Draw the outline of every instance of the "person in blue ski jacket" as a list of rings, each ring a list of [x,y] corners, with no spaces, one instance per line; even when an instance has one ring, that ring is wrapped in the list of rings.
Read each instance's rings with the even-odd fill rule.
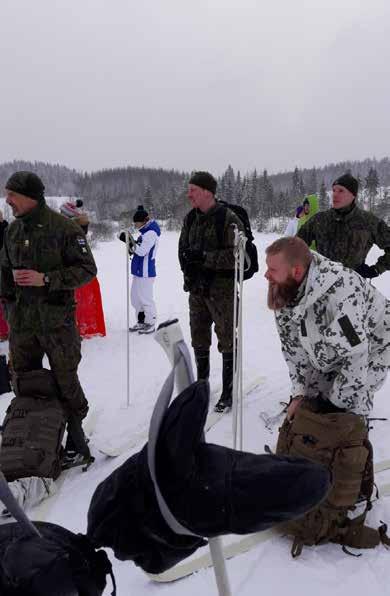
[[[159,239],[161,233],[159,225],[155,220],[150,218],[148,213],[142,205],[139,205],[133,217],[133,221],[140,234],[135,243],[130,245],[130,251],[132,255],[131,270],[132,277],[131,296],[131,303],[135,310],[137,318],[137,323],[128,329],[133,332],[138,331],[139,334],[148,334],[154,332],[156,321],[156,307],[153,294],[154,283],[156,276],[156,267],[155,260]],[[120,235],[120,240],[125,241],[125,234],[123,231]]]

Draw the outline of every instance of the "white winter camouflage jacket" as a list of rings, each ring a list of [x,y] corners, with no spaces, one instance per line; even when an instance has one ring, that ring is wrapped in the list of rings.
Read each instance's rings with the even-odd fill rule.
[[[276,312],[276,320],[284,356],[287,363],[292,384],[292,396],[304,395],[311,398],[320,394],[338,407],[347,409],[357,414],[367,415],[372,407],[373,394],[384,382],[390,362],[390,302],[377,290],[355,272],[314,252],[313,259],[308,272],[303,296],[298,304],[286,307]]]

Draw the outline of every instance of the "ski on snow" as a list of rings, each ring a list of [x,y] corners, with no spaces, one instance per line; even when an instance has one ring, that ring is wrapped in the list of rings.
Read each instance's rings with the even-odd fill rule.
[[[377,473],[388,470],[390,470],[390,459],[386,459],[378,462],[374,465],[374,471]]]
[[[279,402],[282,408],[279,412],[274,415],[270,415],[265,411],[260,412],[259,416],[265,424],[266,429],[272,432],[274,427],[285,417],[287,410],[288,404],[285,402]]]
[[[374,470],[375,474],[377,474],[381,472],[389,471],[390,469],[390,459],[386,459],[376,463],[374,466]],[[390,496],[390,483],[386,483],[384,484],[380,484],[378,485],[379,497],[385,497]]]
[[[169,583],[186,577],[198,571],[211,567],[212,565],[210,554],[201,552],[200,554],[194,554],[186,560],[160,574],[146,574],[151,580],[160,583]],[[226,560],[247,552],[256,546],[273,538],[281,535],[280,529],[276,527],[265,531],[239,537],[237,535],[233,536],[222,537],[224,542],[223,547],[223,553]],[[390,459],[376,462],[374,469],[377,474],[385,471],[390,470]],[[379,485],[379,495],[382,497],[390,496],[390,484]]]
[[[207,432],[227,413],[223,412],[215,412],[214,408],[218,401],[219,397],[219,392],[213,392],[210,402],[209,412],[206,420],[204,432]],[[243,392],[245,397],[246,397],[257,389],[257,387],[266,381],[264,376],[258,376],[251,381],[246,384]]]
[[[153,581],[161,583],[169,583],[186,577],[198,571],[211,567],[212,563],[210,553],[206,552],[207,553],[195,555],[160,574],[146,574]],[[229,559],[246,552],[258,545],[275,537],[281,534],[277,527],[265,531],[239,537],[237,535],[233,536],[222,537],[223,541],[223,554],[225,559]]]
[[[121,436],[116,442],[115,437],[102,441],[97,437],[93,437],[92,442],[92,446],[101,453],[109,457],[117,457],[137,446],[141,443],[147,441],[148,433],[148,429],[144,429],[133,433],[129,436]],[[209,413],[205,425],[205,432],[207,432],[227,413],[221,412],[214,412],[214,408],[219,398],[220,387],[217,391],[213,391],[211,396]],[[257,376],[244,387],[244,395],[246,396],[253,392],[256,388],[264,382],[265,378],[261,376]]]

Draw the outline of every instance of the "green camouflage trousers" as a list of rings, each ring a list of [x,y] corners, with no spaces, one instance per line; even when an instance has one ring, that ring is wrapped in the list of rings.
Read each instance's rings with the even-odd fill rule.
[[[234,298],[233,291],[234,285],[232,281],[230,287],[217,288],[212,286],[207,297],[200,294],[190,293],[189,298],[190,325],[191,333],[192,347],[196,350],[209,350],[212,342],[211,331],[213,322],[218,341],[218,350],[223,353],[231,353],[233,350],[233,324]]]
[[[41,369],[44,355],[47,355],[51,369],[56,381],[63,400],[78,417],[84,418],[88,411],[88,404],[78,378],[77,371],[78,365],[81,359],[81,340],[75,324],[70,324],[50,331],[47,335],[34,334],[33,332],[13,332],[11,327],[9,342],[11,363],[14,374]]]

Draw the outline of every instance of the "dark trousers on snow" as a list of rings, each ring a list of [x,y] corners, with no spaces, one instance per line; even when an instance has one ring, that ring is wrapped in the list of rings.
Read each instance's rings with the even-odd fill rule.
[[[211,332],[213,322],[218,340],[218,348],[223,356],[223,364],[222,379],[223,385],[221,397],[219,401],[219,405],[231,407],[232,401],[233,367],[233,339],[234,299],[233,290],[234,286],[233,281],[228,287],[216,288],[212,286],[207,296],[190,292],[189,300],[191,336],[197,368],[198,379],[208,379],[210,371],[210,360],[209,351],[212,340]]]
[[[211,330],[213,322],[218,341],[218,350],[223,353],[231,353],[233,350],[233,329],[234,297],[233,293],[234,285],[233,280],[230,285],[220,288],[211,286],[207,297],[200,294],[190,292],[189,299],[190,322],[192,346],[195,350],[209,350],[212,342]]]
[[[51,370],[57,383],[62,399],[80,419],[86,416],[88,409],[88,404],[78,378],[77,371],[78,365],[81,359],[81,346],[80,337],[75,324],[69,324],[57,329],[51,330],[45,335],[23,332],[13,332],[11,327],[9,343],[12,368],[15,374],[41,369],[44,355],[47,354]]]

